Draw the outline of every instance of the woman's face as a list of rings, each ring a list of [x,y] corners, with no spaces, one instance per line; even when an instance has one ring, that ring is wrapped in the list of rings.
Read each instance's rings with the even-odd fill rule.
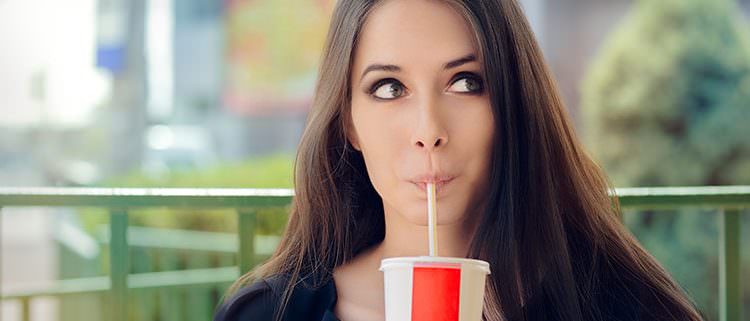
[[[425,182],[431,180],[437,182],[438,224],[454,224],[474,215],[487,192],[493,134],[495,129],[489,97],[484,88],[482,63],[468,23],[448,5],[436,1],[420,0],[386,0],[373,10],[362,28],[355,53],[350,85],[352,94],[351,109],[352,126],[349,130],[350,143],[358,150],[362,152],[371,182],[383,200],[386,213],[398,214],[414,224],[427,225]]]

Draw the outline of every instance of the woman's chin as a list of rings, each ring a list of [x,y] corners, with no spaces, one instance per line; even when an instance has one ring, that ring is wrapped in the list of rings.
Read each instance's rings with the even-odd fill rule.
[[[428,214],[425,208],[424,210],[418,210],[408,211],[407,213],[401,214],[402,218],[412,224],[420,226],[428,226]],[[449,225],[454,224],[460,222],[462,218],[461,215],[457,215],[458,213],[454,211],[450,211],[446,209],[445,211],[438,211],[437,216],[437,225]]]

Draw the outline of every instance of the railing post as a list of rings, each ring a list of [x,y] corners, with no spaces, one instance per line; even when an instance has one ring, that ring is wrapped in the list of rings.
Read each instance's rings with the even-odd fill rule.
[[[24,321],[30,321],[31,319],[30,298],[31,297],[25,297],[20,300],[21,307],[21,320]]]
[[[257,214],[257,210],[254,208],[238,208],[238,226],[239,248],[239,266],[241,275],[251,270],[254,265],[255,253],[254,240]]]
[[[118,209],[110,211],[110,271],[111,291],[110,295],[111,313],[111,320],[116,321],[123,321],[127,320],[127,294],[128,290],[127,279],[129,271],[129,259],[127,235],[128,219],[128,214],[126,210]]]
[[[20,300],[20,306],[21,320],[23,321],[27,321],[31,320],[31,307],[30,305],[31,297],[22,297]],[[0,206],[0,230],[2,230],[2,216],[3,208],[4,207]],[[0,314],[0,319],[2,319],[1,315]],[[3,261],[1,260],[0,260],[1,263]],[[1,311],[0,311],[1,314],[3,312]],[[0,271],[1,273],[1,268]],[[1,274],[0,277],[2,276]]]
[[[741,266],[740,249],[740,210],[725,210],[721,216],[720,232],[719,277],[720,321],[740,321],[742,304],[741,295],[740,270]]]

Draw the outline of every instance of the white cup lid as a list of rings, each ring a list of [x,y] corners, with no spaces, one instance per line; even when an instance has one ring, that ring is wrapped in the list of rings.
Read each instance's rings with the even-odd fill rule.
[[[381,262],[380,271],[384,271],[386,268],[390,268],[398,266],[413,266],[419,263],[432,263],[455,264],[462,266],[468,266],[479,269],[488,274],[490,274],[490,270],[489,263],[483,260],[453,257],[419,256],[417,257],[396,257],[383,259]]]

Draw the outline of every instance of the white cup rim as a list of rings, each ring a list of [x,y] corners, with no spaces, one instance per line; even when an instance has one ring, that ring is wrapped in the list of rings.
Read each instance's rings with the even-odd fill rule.
[[[482,271],[486,274],[490,274],[490,270],[489,263],[482,260],[465,258],[432,256],[416,256],[414,257],[398,257],[386,258],[381,261],[380,271],[384,271],[387,268],[398,266],[412,266],[416,263],[436,263],[459,264],[463,267],[469,267],[478,269]]]

